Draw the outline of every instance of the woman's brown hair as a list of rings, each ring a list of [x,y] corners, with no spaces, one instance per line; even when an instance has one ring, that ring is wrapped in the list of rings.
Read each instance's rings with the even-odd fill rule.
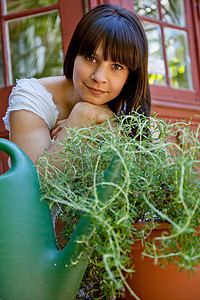
[[[64,63],[64,73],[67,78],[72,78],[74,65],[74,61],[77,55],[81,55],[85,57],[89,57],[94,54],[101,42],[103,49],[104,59],[107,60],[109,56],[112,60],[112,61],[120,63],[129,68],[129,77],[120,94],[114,99],[109,102],[108,105],[113,112],[119,116],[123,113],[126,115],[131,113],[132,110],[136,110],[146,116],[150,116],[151,99],[148,78],[148,45],[146,35],[140,20],[136,14],[123,8],[110,4],[104,4],[96,7],[87,13],[78,24],[75,30],[68,48]]]

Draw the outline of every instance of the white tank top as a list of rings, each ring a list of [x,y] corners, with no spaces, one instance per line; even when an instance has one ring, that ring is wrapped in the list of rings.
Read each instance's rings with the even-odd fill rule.
[[[37,79],[33,78],[29,79],[23,79],[17,80],[17,84],[13,88],[9,98],[9,106],[6,113],[5,117],[3,119],[6,129],[10,132],[10,112],[20,110],[27,110],[32,112],[36,114],[42,118],[47,124],[50,130],[54,127],[55,124],[58,117],[58,110],[53,100],[53,96],[41,85]]]

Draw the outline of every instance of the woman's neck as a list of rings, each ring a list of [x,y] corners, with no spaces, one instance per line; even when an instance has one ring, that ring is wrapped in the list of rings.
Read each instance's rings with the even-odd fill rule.
[[[59,113],[59,120],[64,119],[68,117],[75,104],[81,101],[80,97],[77,94],[73,84],[72,80],[63,76],[57,76],[53,77],[48,77],[39,79],[39,83],[43,85],[46,89],[46,90],[52,94],[54,103],[55,103],[58,109]]]

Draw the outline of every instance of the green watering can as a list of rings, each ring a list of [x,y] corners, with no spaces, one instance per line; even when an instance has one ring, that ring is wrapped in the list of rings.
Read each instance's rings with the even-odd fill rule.
[[[61,252],[57,248],[53,225],[50,212],[48,205],[45,201],[40,201],[41,193],[38,179],[36,169],[29,157],[18,147],[13,143],[7,140],[0,138],[0,150],[9,154],[12,161],[12,165],[9,171],[0,176],[0,300],[26,300],[30,299],[37,300],[71,300],[75,299],[83,277],[88,264],[88,258],[81,244],[76,243],[80,236],[90,234],[92,227],[92,222],[90,217],[83,215],[66,247]],[[110,182],[116,182],[123,168],[120,160],[116,155],[105,172],[102,182],[98,187],[99,200],[106,201],[112,193],[114,187],[111,185],[103,185],[103,181]],[[81,252],[84,252],[81,258],[76,265],[71,265],[71,261],[75,261]]]

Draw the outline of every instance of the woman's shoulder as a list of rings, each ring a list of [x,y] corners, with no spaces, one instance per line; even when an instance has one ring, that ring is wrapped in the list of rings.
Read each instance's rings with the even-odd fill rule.
[[[26,101],[31,100],[32,102],[35,98],[36,102],[37,100],[42,98],[46,99],[47,102],[52,102],[53,100],[52,94],[47,90],[45,88],[42,84],[40,84],[39,80],[35,78],[29,78],[31,79],[25,78],[21,79],[16,80],[16,84],[12,89],[12,91],[9,98],[9,104],[10,104],[14,101],[15,103],[16,99],[18,102],[21,98],[21,101],[25,101],[22,99],[26,98]]]
[[[65,76],[54,76],[50,77],[46,77],[37,79],[35,78],[25,78],[16,80],[16,84],[13,88],[10,97],[10,101],[15,94],[19,95],[19,94],[32,96],[36,98],[46,97],[47,98],[47,102],[49,101],[53,101],[55,105],[60,104],[58,103],[58,99],[62,98],[65,93],[66,85],[66,80]]]
[[[41,94],[48,94],[48,92],[45,88],[39,81],[38,79],[34,78],[24,78],[20,79],[17,79],[16,81],[16,85],[14,85],[14,86],[11,93],[10,97],[14,96],[17,92],[18,95],[19,93],[22,94],[31,93],[32,95]],[[49,96],[51,96],[50,94],[49,92]]]
[[[66,78],[65,76],[53,76],[51,77],[47,77],[36,79],[38,78],[26,78],[18,79],[16,80],[16,84],[13,89],[14,91],[17,87],[17,89],[34,89],[38,90],[38,88],[50,93],[53,95],[54,93],[55,88],[56,90],[63,86],[64,88],[65,84]]]
[[[29,79],[19,79],[16,84],[13,88],[9,98],[9,106],[7,110],[6,115],[4,118],[4,123],[9,131],[10,113],[12,111],[19,111],[21,110],[30,111],[44,119],[48,125],[50,129],[53,128],[58,117],[59,112],[57,107],[54,101],[51,93],[40,83],[38,79],[34,78]]]
[[[66,77],[63,75],[59,75],[61,76],[52,76],[40,78],[38,79],[39,83],[43,85],[43,86],[47,86],[52,87],[56,85],[60,84],[65,81],[66,81]]]
[[[58,95],[62,96],[62,94],[64,94],[66,88],[67,82],[67,80],[65,76],[53,76],[51,77],[46,77],[38,79],[39,84],[41,84],[46,90],[52,94],[54,98],[58,96]]]
[[[56,76],[54,77],[49,77],[38,79],[39,83],[50,93],[51,93],[55,104],[56,104],[58,108],[60,113],[61,119],[67,117],[69,113],[69,105],[70,107],[69,95],[71,95],[71,91],[73,87],[72,81],[64,76]]]
[[[39,84],[37,79],[35,78],[20,78],[22,79],[18,79],[17,78],[16,83],[13,88],[12,91],[15,91],[17,89],[23,89],[21,90],[26,89],[24,90],[31,88],[33,88]]]

